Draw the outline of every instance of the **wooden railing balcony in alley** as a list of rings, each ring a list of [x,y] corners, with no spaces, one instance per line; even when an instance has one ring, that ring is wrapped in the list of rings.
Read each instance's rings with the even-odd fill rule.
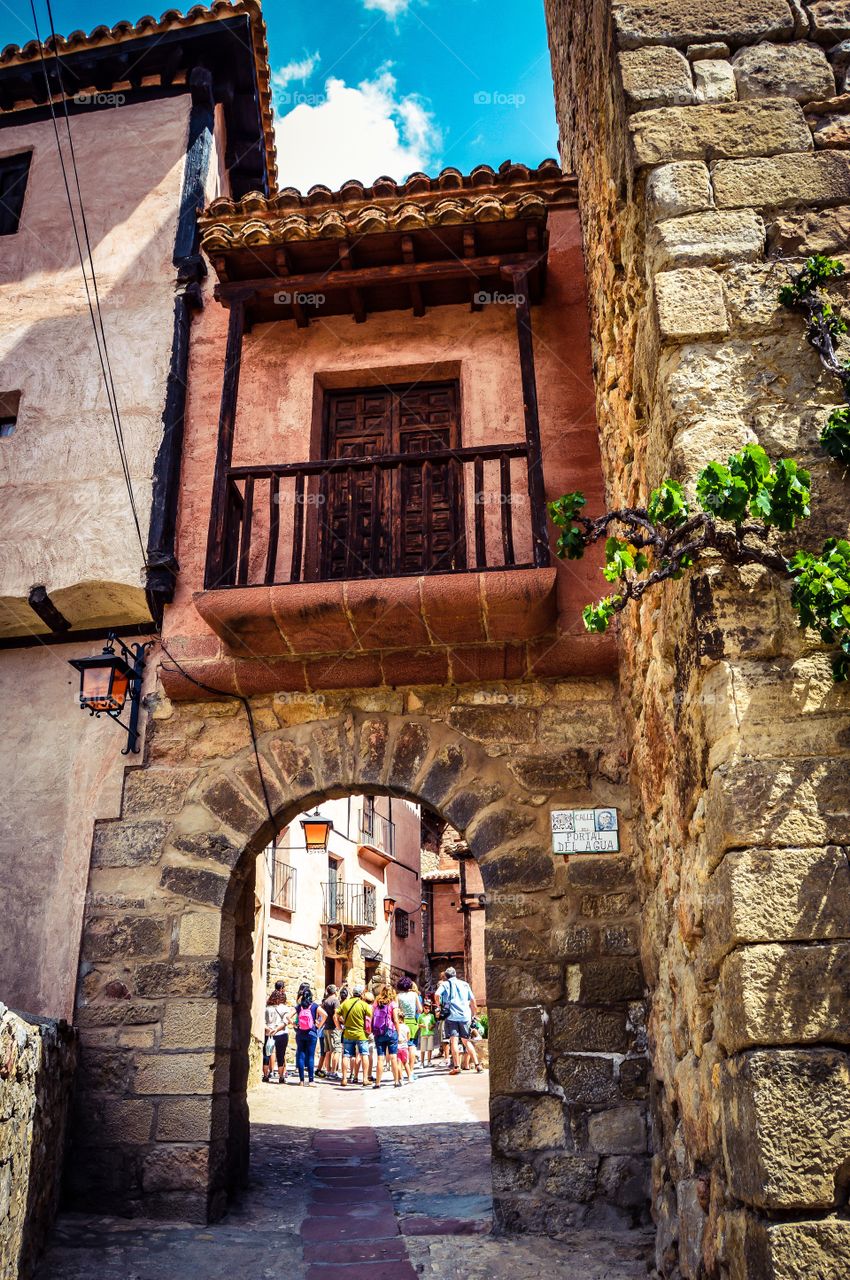
[[[338,925],[349,931],[358,931],[369,932],[377,926],[377,898],[374,886],[338,881],[322,883],[323,904],[322,925],[327,926]]]
[[[414,453],[331,459],[274,465],[229,467],[222,542],[210,545],[205,589],[370,578],[541,568],[551,563],[539,465],[531,463],[526,441]]]

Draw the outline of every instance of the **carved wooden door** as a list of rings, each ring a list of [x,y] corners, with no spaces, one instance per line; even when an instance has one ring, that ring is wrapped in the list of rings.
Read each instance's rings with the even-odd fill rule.
[[[463,520],[462,463],[451,461],[335,472],[325,478],[322,531],[322,577],[328,579],[451,571],[466,568]],[[329,392],[326,399],[326,458],[335,459],[437,453],[460,446],[457,382]]]

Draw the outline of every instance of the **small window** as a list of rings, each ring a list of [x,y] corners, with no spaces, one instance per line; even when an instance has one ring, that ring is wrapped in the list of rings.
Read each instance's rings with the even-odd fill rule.
[[[8,393],[0,393],[0,439],[11,436],[15,431],[17,424],[21,393],[17,391]]]
[[[31,159],[31,151],[23,154],[0,158],[0,235],[11,235],[16,233],[19,228]]]
[[[400,938],[404,938],[408,936],[410,932],[410,916],[400,908],[395,911],[395,934]]]

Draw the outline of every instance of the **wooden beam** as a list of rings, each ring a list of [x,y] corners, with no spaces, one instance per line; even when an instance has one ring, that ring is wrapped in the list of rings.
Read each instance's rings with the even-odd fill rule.
[[[245,320],[245,299],[238,296],[231,305],[220,408],[217,449],[208,543],[205,588],[219,585],[224,571],[224,553],[227,531],[227,500],[229,479],[228,474],[232,459]]]
[[[215,290],[216,299],[228,305],[235,298],[263,297],[285,289],[300,292],[325,292],[330,289],[362,288],[377,285],[423,283],[434,280],[447,280],[471,277],[473,282],[483,275],[498,275],[501,271],[521,270],[530,271],[537,263],[536,255],[524,254],[496,255],[459,260],[394,264],[386,266],[326,271],[280,277],[269,277],[219,284]]]
[[[30,591],[28,597],[28,603],[39,618],[49,629],[54,634],[61,635],[71,630],[71,623],[59,610],[50,599],[46,588],[42,585],[35,585]]]
[[[529,270],[517,269],[509,272],[515,298],[515,306],[528,457],[528,489],[531,508],[531,521],[534,565],[545,568],[550,562],[550,556],[546,516],[536,377],[529,297]]]
[[[409,288],[412,309],[415,317],[422,317],[425,313],[425,306],[421,288],[418,283],[412,283]],[[416,262],[413,238],[409,235],[404,235],[401,240],[403,261],[409,266]]]

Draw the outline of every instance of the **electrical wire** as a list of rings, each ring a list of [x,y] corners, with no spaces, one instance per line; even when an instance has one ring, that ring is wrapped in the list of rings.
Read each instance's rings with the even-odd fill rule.
[[[57,148],[85,290],[111,417],[135,529],[144,564],[147,558],[134,493],[109,357],[98,288],[70,125],[70,120],[64,87],[50,0],[47,4],[61,98],[63,103],[76,187],[81,213],[94,293],[94,302],[87,272],[68,175],[61,143],[44,48],[42,43],[34,0],[29,0]]]
[[[245,696],[217,689],[204,683],[189,675],[175,657],[171,654],[160,636],[159,641],[162,649],[166,656],[180,674],[191,683],[204,691],[217,696],[234,699],[242,703],[246,714],[256,762],[257,770],[269,818],[272,824],[276,827],[277,823],[270,800],[261,760],[253,715],[249,701]]]

